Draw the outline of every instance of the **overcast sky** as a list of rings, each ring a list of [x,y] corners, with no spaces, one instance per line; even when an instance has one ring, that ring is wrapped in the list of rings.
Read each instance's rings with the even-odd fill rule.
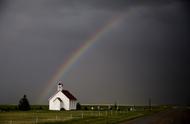
[[[17,104],[21,97],[26,94],[31,104],[43,104],[47,104],[49,95],[53,95],[56,90],[56,85],[51,89],[46,99],[39,103],[37,99],[59,67],[82,45],[98,30],[105,26],[114,16],[122,15],[122,19],[117,26],[111,28],[99,38],[93,46],[85,52],[85,53],[72,67],[67,74],[63,81],[64,88],[72,92],[78,99],[82,103],[113,103],[116,101],[121,104],[147,104],[149,97],[154,104],[183,103],[190,103],[190,96],[188,92],[190,85],[190,57],[188,53],[190,37],[190,33],[189,2],[185,0],[0,0],[0,99],[0,104]]]

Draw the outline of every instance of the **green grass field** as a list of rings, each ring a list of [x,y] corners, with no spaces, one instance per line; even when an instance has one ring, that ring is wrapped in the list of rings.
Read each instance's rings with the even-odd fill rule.
[[[121,111],[111,110],[103,110],[99,111],[95,110],[94,111],[90,110],[66,111],[58,111],[38,110],[33,110],[25,112],[21,111],[1,111],[0,114],[0,124],[87,124],[85,123],[92,124],[111,124],[118,123],[124,121],[142,116],[163,110],[159,107],[153,108],[152,112],[148,110],[141,107],[140,107],[133,111],[127,111],[127,109],[119,110]]]

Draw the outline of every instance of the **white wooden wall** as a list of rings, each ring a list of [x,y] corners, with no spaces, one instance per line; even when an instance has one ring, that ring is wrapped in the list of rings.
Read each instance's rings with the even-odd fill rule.
[[[66,110],[71,110],[70,107],[70,101],[60,90],[58,93],[49,100],[49,110],[61,110],[59,109],[64,108]],[[56,98],[59,98],[63,101],[63,105],[62,103],[60,107],[59,104],[60,106],[60,101]]]

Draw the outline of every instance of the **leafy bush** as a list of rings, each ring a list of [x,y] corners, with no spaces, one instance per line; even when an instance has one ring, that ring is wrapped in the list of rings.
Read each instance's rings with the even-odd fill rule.
[[[77,110],[81,110],[81,106],[80,103],[77,103],[76,108]]]

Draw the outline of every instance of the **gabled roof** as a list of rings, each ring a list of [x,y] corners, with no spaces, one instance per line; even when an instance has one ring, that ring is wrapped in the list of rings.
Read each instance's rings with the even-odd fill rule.
[[[66,96],[69,100],[77,100],[70,92],[66,90],[62,90],[61,92]],[[54,94],[54,95],[49,98],[49,100],[55,96],[58,92],[60,92],[60,91],[58,91]]]
[[[53,95],[47,100],[53,99],[52,98],[60,91],[58,91]]]
[[[70,92],[66,90],[62,90],[62,93],[67,97],[69,98],[67,99],[73,100],[77,100]]]

